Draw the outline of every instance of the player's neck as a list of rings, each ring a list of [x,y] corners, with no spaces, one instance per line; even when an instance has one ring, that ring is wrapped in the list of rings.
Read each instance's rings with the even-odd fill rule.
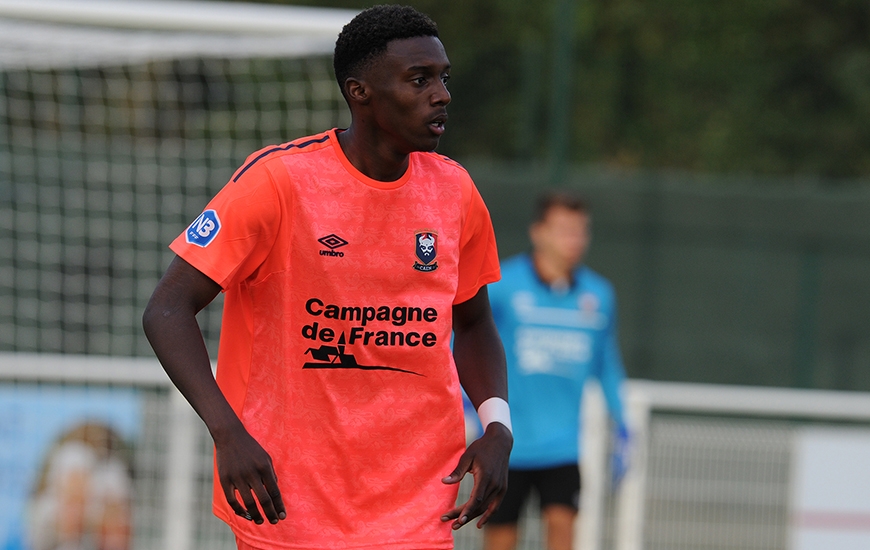
[[[573,285],[573,273],[576,266],[568,265],[555,259],[539,253],[532,253],[533,266],[539,279],[551,288],[567,288]]]
[[[374,136],[366,136],[359,132],[352,124],[347,130],[337,133],[338,142],[344,154],[350,163],[364,175],[376,181],[391,182],[400,179],[408,169],[409,155],[394,153]]]

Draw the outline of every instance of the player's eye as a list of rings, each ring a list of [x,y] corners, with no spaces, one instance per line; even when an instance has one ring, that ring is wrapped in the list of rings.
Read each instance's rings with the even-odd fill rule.
[[[426,77],[421,76],[414,79],[413,80],[414,83],[418,85],[425,85],[427,81]]]
[[[450,79],[450,75],[442,75],[441,79],[443,84],[446,86],[448,82]]]

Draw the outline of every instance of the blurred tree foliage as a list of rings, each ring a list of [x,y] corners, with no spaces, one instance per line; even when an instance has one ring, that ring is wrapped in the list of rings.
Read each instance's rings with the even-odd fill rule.
[[[579,0],[573,4],[572,67],[552,67],[556,0],[468,0],[461,2],[407,0],[436,19],[453,65],[451,123],[441,150],[460,159],[481,156],[503,159],[547,158],[551,71],[570,71],[570,112],[561,113],[571,121],[569,152],[571,161],[648,168],[666,168],[725,173],[810,174],[826,177],[862,177],[870,175],[870,3],[863,0]],[[360,9],[372,4],[356,0],[320,0],[317,5]],[[275,0],[279,3],[305,4],[309,2]]]

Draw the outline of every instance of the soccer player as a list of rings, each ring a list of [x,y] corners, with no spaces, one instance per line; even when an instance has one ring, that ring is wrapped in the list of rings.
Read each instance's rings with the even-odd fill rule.
[[[548,550],[567,550],[572,547],[573,529],[579,506],[580,477],[579,420],[583,386],[591,376],[600,381],[617,433],[617,451],[614,455],[614,475],[620,478],[626,465],[627,437],[619,391],[625,376],[617,341],[616,305],[613,287],[605,278],[582,264],[590,239],[590,217],[585,202],[568,193],[549,193],[541,196],[530,232],[532,251],[507,260],[502,265],[502,280],[489,288],[493,315],[505,344],[515,441],[510,460],[509,487],[500,507],[490,520],[484,532],[485,550],[511,550],[516,547],[518,535],[517,522],[525,501],[533,488],[539,494]]]
[[[334,54],[335,75],[351,111],[351,125],[254,152],[170,248],[177,254],[154,291],[143,318],[146,334],[168,375],[204,421],[214,439],[216,469],[213,511],[232,527],[240,550],[335,548],[414,550],[453,548],[452,531],[478,517],[478,528],[487,521],[505,493],[511,438],[503,348],[491,316],[486,286],[499,278],[497,252],[489,214],[467,172],[455,162],[434,152],[447,122],[449,62],[434,22],[410,7],[378,6],[362,11],[339,33]],[[221,291],[226,293],[215,381],[195,315]],[[460,382],[487,424],[483,437],[466,448]],[[469,472],[475,481],[469,500],[456,505],[457,484]]]

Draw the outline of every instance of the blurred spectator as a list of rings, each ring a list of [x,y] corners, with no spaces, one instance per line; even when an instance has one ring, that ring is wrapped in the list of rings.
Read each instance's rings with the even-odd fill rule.
[[[120,437],[104,425],[88,423],[76,427],[59,438],[46,455],[28,510],[29,549],[34,550],[128,550],[131,546],[131,512],[132,482],[128,458]]]

